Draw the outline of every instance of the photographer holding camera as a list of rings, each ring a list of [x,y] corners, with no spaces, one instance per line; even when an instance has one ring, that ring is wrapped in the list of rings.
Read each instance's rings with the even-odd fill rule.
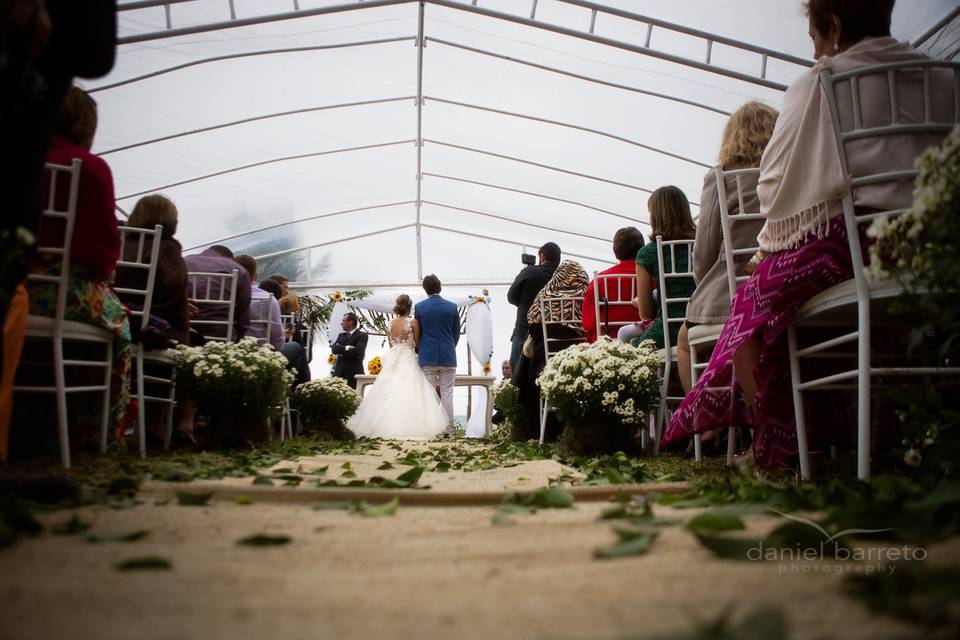
[[[524,253],[521,257],[522,263],[526,265],[516,277],[507,294],[507,299],[509,303],[517,306],[517,314],[515,326],[511,338],[512,345],[510,359],[510,365],[515,371],[519,361],[523,344],[529,333],[529,327],[527,317],[528,310],[535,297],[549,280],[560,263],[561,255],[560,247],[556,243],[548,242],[539,249],[539,264],[534,264],[535,259],[533,255]]]

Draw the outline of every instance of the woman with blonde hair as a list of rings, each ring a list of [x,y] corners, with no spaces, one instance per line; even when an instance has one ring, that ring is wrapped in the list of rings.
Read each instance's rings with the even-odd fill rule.
[[[656,238],[660,236],[665,241],[693,239],[697,229],[692,219],[689,202],[684,192],[677,187],[671,185],[658,188],[650,196],[647,203],[651,224],[650,242],[639,250],[636,257],[637,297],[636,302],[641,320],[636,323],[622,327],[618,333],[618,339],[636,344],[649,339],[654,340],[659,348],[664,348],[663,320],[659,315],[652,295],[659,273]],[[669,297],[690,297],[695,287],[693,278],[673,278],[668,283]],[[688,270],[690,257],[684,248],[678,248],[676,252],[677,270]],[[669,272],[673,270],[671,252],[664,251],[664,263]],[[670,326],[672,344],[676,344],[678,325]],[[684,306],[677,311],[677,315],[685,314],[686,303],[680,303]]]
[[[700,201],[700,210],[693,253],[693,269],[697,286],[688,304],[686,320],[679,330],[677,342],[677,355],[679,376],[685,393],[691,389],[690,356],[687,334],[688,329],[698,324],[723,324],[729,315],[731,296],[728,283],[726,261],[722,249],[723,241],[715,170],[710,170],[705,174]],[[758,167],[764,150],[772,135],[778,114],[775,109],[757,101],[751,101],[744,104],[731,115],[724,127],[718,157],[718,165],[725,171]],[[733,236],[730,240],[734,247],[753,246],[763,223],[760,219],[738,223],[733,226]],[[741,177],[744,213],[760,211],[756,192],[757,180],[756,176]],[[735,177],[726,177],[725,182],[727,212],[732,216],[741,213]],[[736,275],[743,275],[748,258],[743,256]]]

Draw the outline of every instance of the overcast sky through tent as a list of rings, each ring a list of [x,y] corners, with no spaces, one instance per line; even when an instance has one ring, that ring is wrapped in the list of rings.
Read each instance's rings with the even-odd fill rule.
[[[312,283],[317,293],[359,286],[420,295],[416,249],[417,28],[418,4],[413,2],[123,44],[111,76],[88,84],[100,106],[100,122],[95,148],[113,167],[118,206],[128,213],[141,195],[160,191],[174,200],[180,212],[178,236],[185,248],[221,241],[235,251],[261,255],[323,244],[276,258],[293,280]],[[697,202],[705,170],[714,163],[726,112],[753,98],[779,107],[783,92],[624,50],[427,3],[424,22],[422,138],[422,271],[437,274],[450,292],[477,293],[486,285],[493,295],[495,365],[508,356],[515,309],[505,301],[506,286],[520,269],[520,251],[553,239],[591,272],[614,262],[610,241],[616,229],[633,223],[646,232],[648,191],[672,183]],[[813,54],[799,0],[608,1],[604,4],[808,59]],[[232,7],[238,19],[349,3],[345,0],[197,0],[168,5],[173,28],[230,20]],[[952,0],[899,0],[894,16],[893,36],[909,40],[954,8]],[[584,31],[592,20],[590,10],[552,0],[538,1],[536,19]],[[154,6],[119,13],[120,38],[166,29],[166,7]],[[594,25],[597,35],[643,45],[645,25],[601,14]],[[655,29],[651,45],[678,55],[703,58],[703,40]],[[715,45],[711,60],[722,67],[755,73],[758,56]],[[478,0],[479,7],[529,17],[531,0]],[[804,67],[770,59],[768,78],[787,85]],[[326,375],[326,351],[318,349],[313,360],[314,375]],[[613,84],[672,96],[701,106],[627,90]],[[371,340],[368,359],[379,351],[379,340]],[[466,372],[466,352],[461,346],[460,370]],[[556,123],[565,123],[607,134],[599,135]],[[561,75],[541,67],[555,68],[584,78]]]

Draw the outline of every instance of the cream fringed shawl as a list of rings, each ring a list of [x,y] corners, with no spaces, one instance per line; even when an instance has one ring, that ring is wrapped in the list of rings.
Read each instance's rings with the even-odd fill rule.
[[[766,221],[758,236],[761,251],[771,253],[797,247],[808,234],[818,229],[841,210],[840,200],[847,190],[842,174],[840,159],[828,105],[819,80],[819,71],[832,60],[824,56],[813,67],[792,83],[785,94],[782,110],[777,120],[774,132],[762,157],[757,192],[760,202],[760,213],[766,216]]]
[[[762,157],[757,191],[761,212],[767,218],[758,238],[761,250],[770,253],[798,247],[811,232],[819,231],[833,217],[842,211],[840,199],[848,193],[849,185],[844,182],[833,124],[826,97],[819,80],[819,72],[826,67],[836,74],[875,64],[921,60],[927,58],[908,44],[887,36],[866,38],[834,57],[823,57],[789,87],[772,137]],[[852,169],[875,173],[892,170],[909,163],[929,141],[909,135],[892,144],[888,141],[864,139],[847,147],[848,161]],[[886,82],[865,82],[860,83],[860,102],[865,123],[878,117],[889,122],[888,88]],[[897,185],[895,193],[870,192],[873,187],[864,187],[854,195],[857,203],[877,207],[908,197],[913,185],[907,182]],[[838,99],[838,111],[846,129],[851,121],[849,89],[842,83],[837,85],[838,94],[848,99]],[[907,82],[900,85],[901,90],[921,91],[921,85]],[[904,122],[904,109],[915,101],[901,99],[899,118]],[[942,92],[948,103],[951,91]],[[945,104],[947,114],[951,105]]]

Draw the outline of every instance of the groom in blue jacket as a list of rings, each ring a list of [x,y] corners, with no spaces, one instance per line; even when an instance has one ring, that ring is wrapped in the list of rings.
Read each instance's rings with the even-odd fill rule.
[[[453,415],[453,392],[456,370],[456,348],[460,335],[460,320],[457,305],[440,296],[441,282],[436,275],[430,274],[423,279],[422,285],[428,297],[415,306],[414,315],[420,326],[419,359],[421,368],[432,386],[439,387],[442,404],[452,427]]]

